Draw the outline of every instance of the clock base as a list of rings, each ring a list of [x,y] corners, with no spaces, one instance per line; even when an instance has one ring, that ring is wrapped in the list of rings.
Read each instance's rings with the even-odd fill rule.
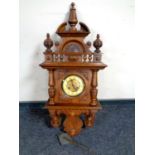
[[[92,127],[94,126],[95,116],[96,112],[102,108],[100,104],[98,102],[96,106],[50,106],[48,105],[44,107],[48,109],[51,119],[51,126],[54,127],[60,127],[62,123],[64,131],[68,133],[71,136],[75,136],[79,134],[83,125],[87,127]],[[63,122],[61,121],[62,115],[65,115],[65,119]],[[84,121],[83,121],[80,116],[83,114],[85,117]]]

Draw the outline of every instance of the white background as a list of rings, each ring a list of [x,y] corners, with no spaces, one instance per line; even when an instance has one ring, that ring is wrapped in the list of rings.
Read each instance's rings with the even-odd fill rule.
[[[108,66],[104,71],[100,71],[98,78],[99,87],[99,91],[98,95],[99,99],[113,99],[134,98],[134,50],[133,46],[134,34],[133,36],[134,28],[134,0],[86,0],[84,1],[80,0],[76,0],[77,15],[79,20],[87,24],[91,31],[91,34],[85,39],[87,40],[94,41],[97,33],[99,33],[103,42],[102,52],[104,53],[103,58],[103,62],[107,64]],[[47,31],[53,36],[58,26],[67,18],[67,14],[70,6],[71,0],[20,0],[20,69],[20,96],[19,101],[34,101],[47,100],[48,96],[47,90],[48,88],[48,76],[47,71],[39,67],[39,64],[44,60],[43,52],[45,49],[43,45],[43,41],[45,38]],[[52,38],[56,40],[58,38]]]

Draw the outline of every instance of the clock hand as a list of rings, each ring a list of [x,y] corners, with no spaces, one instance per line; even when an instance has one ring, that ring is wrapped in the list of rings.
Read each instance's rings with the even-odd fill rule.
[[[74,80],[72,78],[71,81],[72,86],[75,90],[76,92],[78,89],[78,87],[74,84]]]

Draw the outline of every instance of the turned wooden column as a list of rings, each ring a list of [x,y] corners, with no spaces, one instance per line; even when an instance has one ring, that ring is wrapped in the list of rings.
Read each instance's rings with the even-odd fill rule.
[[[49,70],[49,87],[48,91],[49,95],[49,99],[48,104],[50,105],[54,105],[54,97],[55,93],[54,82],[54,70]]]
[[[58,115],[56,110],[49,110],[50,116],[51,116],[51,120],[50,123],[52,127],[59,127],[61,122],[60,120],[60,116]]]
[[[97,70],[92,70],[92,82],[91,86],[92,84],[91,95],[92,99],[91,104],[92,106],[96,106],[97,104],[97,92],[98,92],[97,88],[96,88],[98,84],[97,83]]]
[[[85,122],[86,127],[93,127],[94,126],[95,116],[96,110],[90,110],[88,114],[86,114],[86,118],[84,122]]]

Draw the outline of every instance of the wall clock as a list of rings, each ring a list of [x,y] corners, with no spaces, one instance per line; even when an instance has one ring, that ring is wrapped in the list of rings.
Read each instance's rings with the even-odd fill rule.
[[[96,50],[92,51],[90,50],[91,42],[85,42],[84,39],[90,32],[89,28],[82,22],[78,22],[76,12],[75,5],[73,2],[70,9],[68,21],[61,24],[58,28],[56,32],[61,38],[58,42],[58,40],[53,43],[48,32],[47,37],[44,42],[46,49],[44,53],[45,57],[45,61],[39,65],[43,68],[48,70],[49,74],[49,90],[48,88],[49,97],[48,101],[45,107],[47,108],[51,117],[51,123],[52,127],[59,127],[62,125],[65,132],[67,132],[70,136],[74,136],[79,134],[81,130],[82,126],[89,127],[93,127],[96,113],[102,107],[97,99],[97,74],[100,69],[103,69],[108,66],[101,62],[101,54],[100,47],[102,47],[102,43],[99,34],[93,44]],[[62,123],[62,115],[65,115],[65,119]],[[81,115],[85,116],[84,120],[81,119]],[[56,50],[52,51],[53,44]]]

